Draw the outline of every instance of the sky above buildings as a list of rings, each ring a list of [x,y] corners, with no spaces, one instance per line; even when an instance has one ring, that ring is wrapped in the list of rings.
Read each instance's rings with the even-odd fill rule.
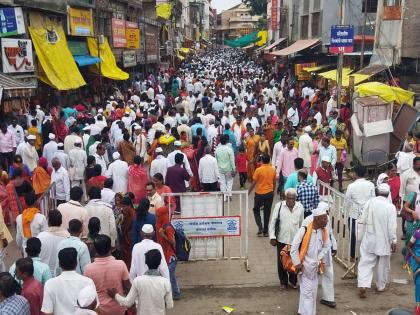
[[[218,14],[219,13],[224,10],[228,9],[240,3],[242,1],[240,0],[213,0],[211,1],[213,8],[217,9]]]

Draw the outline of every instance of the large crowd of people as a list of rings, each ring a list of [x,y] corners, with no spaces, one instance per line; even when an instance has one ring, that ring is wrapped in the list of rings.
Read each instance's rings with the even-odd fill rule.
[[[2,263],[0,277],[0,308],[4,314],[157,314],[162,314],[182,297],[176,277],[177,258],[174,229],[170,223],[172,216],[182,215],[182,206],[177,194],[189,191],[220,191],[226,200],[232,197],[234,179],[238,177],[240,189],[255,190],[253,211],[259,237],[268,237],[271,244],[277,248],[279,281],[284,288],[300,288],[299,315],[316,314],[318,276],[322,275],[322,304],[335,308],[332,257],[337,253],[337,247],[328,217],[329,191],[319,184],[334,185],[342,192],[351,132],[350,123],[351,112],[349,103],[324,89],[316,89],[311,82],[299,84],[288,68],[280,70],[258,65],[237,49],[225,49],[190,57],[177,69],[171,68],[133,80],[131,87],[125,91],[116,90],[102,103],[79,102],[62,107],[33,104],[24,118],[4,114],[0,123],[0,196],[1,206],[0,247],[5,248],[12,239],[7,226],[16,225],[16,241],[22,255],[8,271]],[[353,169],[356,179],[347,188],[346,195],[353,208],[348,221],[351,228],[351,257],[356,258],[357,237],[361,240],[358,284],[361,297],[365,297],[372,280],[373,268],[378,260],[377,290],[384,291],[389,280],[389,258],[396,245],[397,213],[403,210],[403,231],[413,268],[420,262],[419,208],[420,158],[416,157],[420,143],[417,135],[409,134],[396,163],[378,178],[376,197],[374,184],[366,179],[366,168],[358,165]],[[42,214],[37,203],[53,183],[57,208]],[[416,280],[416,300],[420,305],[420,280]],[[282,201],[272,206],[276,194],[280,194]],[[356,233],[358,223],[366,228],[363,233]]]

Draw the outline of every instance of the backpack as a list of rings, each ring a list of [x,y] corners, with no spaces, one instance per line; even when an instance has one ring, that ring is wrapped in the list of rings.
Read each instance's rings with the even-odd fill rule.
[[[175,232],[174,236],[175,240],[175,248],[173,248],[175,252],[176,256],[179,261],[188,261],[191,249],[191,243],[184,233],[184,232],[178,229],[175,229],[171,223],[167,223],[169,224],[164,225],[165,230],[167,226],[169,226],[173,228]]]

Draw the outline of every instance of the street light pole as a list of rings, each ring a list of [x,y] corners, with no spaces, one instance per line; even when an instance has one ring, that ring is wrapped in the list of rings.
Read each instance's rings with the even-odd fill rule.
[[[338,57],[337,81],[337,107],[339,108],[341,104],[341,98],[342,82],[343,62],[344,55],[342,50],[341,48]],[[340,0],[340,25],[344,25],[344,0]]]

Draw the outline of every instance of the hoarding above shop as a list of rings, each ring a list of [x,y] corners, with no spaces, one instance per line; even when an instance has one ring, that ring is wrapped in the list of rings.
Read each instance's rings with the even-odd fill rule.
[[[354,33],[354,27],[351,25],[332,25],[331,28],[330,51],[332,53],[338,54],[339,53],[349,53],[353,51]]]
[[[113,18],[112,21],[112,39],[113,47],[116,48],[123,48],[127,47],[126,29],[125,22],[124,20]]]
[[[2,67],[3,73],[16,73],[31,72],[35,71],[34,64],[32,46],[32,41],[27,39],[1,38],[2,60]]]
[[[134,22],[126,21],[126,41],[127,43],[126,48],[137,49],[141,48],[140,47],[140,32],[138,24]]]
[[[68,34],[74,36],[94,36],[93,21],[93,15],[91,9],[78,9],[68,6],[67,8]]]
[[[0,37],[4,37],[22,34],[25,34],[25,26],[22,8],[19,7],[13,8],[4,7],[6,8],[0,8]]]

